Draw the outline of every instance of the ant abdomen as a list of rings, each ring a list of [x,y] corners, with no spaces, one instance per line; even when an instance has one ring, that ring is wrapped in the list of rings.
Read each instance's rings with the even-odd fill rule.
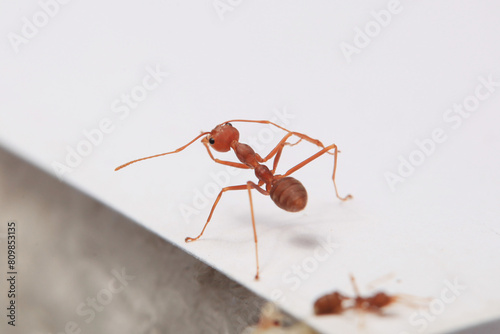
[[[277,206],[286,211],[292,212],[296,212],[300,211],[304,209],[307,203],[307,192],[305,188],[301,182],[292,177],[283,177],[272,183],[270,194],[271,198]]]
[[[349,299],[338,292],[333,292],[322,297],[317,300],[314,304],[315,315],[332,314],[341,314],[344,310],[343,301]]]

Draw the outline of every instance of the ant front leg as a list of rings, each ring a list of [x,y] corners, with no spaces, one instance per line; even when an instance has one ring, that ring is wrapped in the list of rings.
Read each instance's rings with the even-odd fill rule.
[[[300,163],[294,167],[288,170],[283,176],[283,178],[293,173],[299,169],[303,167],[320,156],[326,153],[329,153],[330,150],[334,150],[334,164],[332,178],[336,194],[336,195],[340,200],[344,201],[353,198],[350,194],[344,197],[340,196],[338,191],[335,179],[337,164],[337,159],[338,149],[336,143],[326,147],[321,150],[309,158]]]
[[[203,140],[202,141],[202,142],[207,150],[208,153],[211,159],[217,163],[233,167],[237,168],[246,169],[250,169],[250,167],[242,163],[227,161],[221,160],[214,157],[207,142]]]

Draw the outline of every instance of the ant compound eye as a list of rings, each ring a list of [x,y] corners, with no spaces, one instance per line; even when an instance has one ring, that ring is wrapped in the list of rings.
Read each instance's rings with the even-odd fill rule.
[[[225,124],[231,126],[232,126],[232,124],[228,122],[228,123]]]
[[[213,145],[215,142],[216,141],[212,138],[210,138],[209,141],[209,143]]]

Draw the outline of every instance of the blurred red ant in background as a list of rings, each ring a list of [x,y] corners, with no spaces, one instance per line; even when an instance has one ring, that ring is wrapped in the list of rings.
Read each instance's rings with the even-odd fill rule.
[[[348,297],[338,292],[334,292],[323,296],[316,300],[314,304],[314,311],[316,315],[340,314],[347,310],[352,309],[360,311],[376,313],[382,316],[383,312],[383,309],[396,302],[402,302],[414,306],[416,305],[410,300],[415,300],[417,297],[401,294],[392,296],[383,292],[378,292],[366,297],[361,296],[354,277],[350,274],[350,279],[355,293],[355,297]],[[423,298],[422,301],[427,301],[427,298]]]

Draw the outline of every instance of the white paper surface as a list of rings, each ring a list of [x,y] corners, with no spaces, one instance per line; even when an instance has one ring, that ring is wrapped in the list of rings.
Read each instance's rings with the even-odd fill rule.
[[[206,262],[325,333],[345,333],[357,330],[361,315],[351,312],[341,316],[314,317],[312,306],[315,299],[335,289],[353,295],[348,275],[353,272],[365,294],[367,283],[391,272],[398,278],[379,287],[390,292],[435,298],[423,312],[402,306],[390,307],[391,317],[365,316],[365,326],[370,333],[412,333],[449,331],[500,318],[500,208],[499,148],[500,60],[500,6],[487,1],[433,1],[268,2],[222,1],[182,2],[43,2],[2,3],[1,21],[0,143],[32,162],[109,205]],[[343,203],[335,198],[331,177],[333,158],[325,155],[293,175],[307,187],[310,202],[302,213],[286,213],[255,191],[253,196],[259,242],[261,281],[254,281],[255,257],[247,191],[225,193],[202,239],[186,245],[183,238],[199,234],[221,185],[236,185],[256,180],[251,170],[235,172],[213,162],[199,142],[177,154],[139,163],[115,173],[112,169],[130,160],[176,149],[218,124],[233,118],[270,120],[340,148],[337,181],[341,194],[353,193],[354,200]],[[233,124],[240,129],[241,141],[252,145],[261,156],[268,154],[284,134],[258,124]],[[313,145],[302,143],[285,149],[277,172],[281,173],[318,151]],[[221,159],[237,161],[233,153],[215,155]],[[62,164],[72,172],[60,174]]]

